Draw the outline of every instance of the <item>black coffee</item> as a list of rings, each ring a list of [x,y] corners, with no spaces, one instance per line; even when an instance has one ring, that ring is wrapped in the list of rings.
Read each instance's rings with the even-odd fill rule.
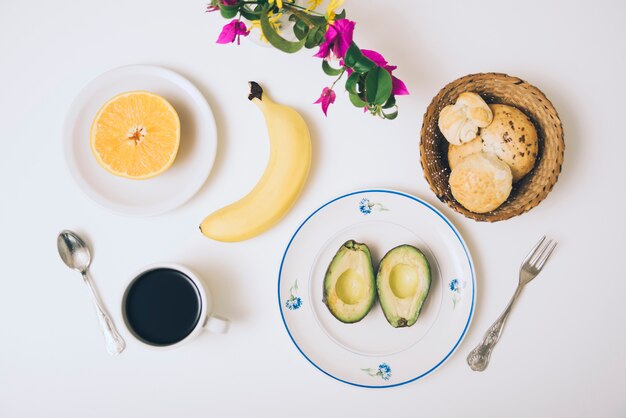
[[[127,291],[124,300],[125,319],[130,330],[138,338],[148,344],[159,346],[164,346],[174,344],[182,340],[192,332],[199,321],[202,307],[200,293],[194,282],[186,275],[177,270],[166,268],[158,268],[144,273],[134,280]]]

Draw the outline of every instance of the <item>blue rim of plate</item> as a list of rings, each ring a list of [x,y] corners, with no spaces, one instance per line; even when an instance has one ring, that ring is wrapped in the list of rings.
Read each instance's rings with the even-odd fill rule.
[[[465,242],[453,224],[438,210],[428,203],[419,198],[402,192],[386,189],[365,189],[345,194],[330,200],[318,208],[307,217],[299,226],[290,239],[285,250],[281,261],[278,278],[278,302],[281,318],[289,337],[300,353],[307,361],[324,374],[336,380],[349,385],[366,388],[380,389],[401,386],[423,378],[437,369],[453,354],[465,336],[471,322],[475,305],[476,284],[473,263],[472,259]],[[281,281],[284,262],[290,247],[294,239],[302,228],[314,215],[327,206],[337,201],[353,195],[365,193],[385,193],[402,196],[412,200],[426,207],[435,213],[445,222],[455,235],[459,241],[466,255],[471,274],[472,284],[472,296],[470,312],[464,328],[459,338],[451,349],[440,361],[427,371],[411,379],[402,382],[389,385],[379,386],[365,385],[352,382],[339,378],[330,373],[319,366],[304,353],[293,337],[285,320],[281,299],[280,288]]]

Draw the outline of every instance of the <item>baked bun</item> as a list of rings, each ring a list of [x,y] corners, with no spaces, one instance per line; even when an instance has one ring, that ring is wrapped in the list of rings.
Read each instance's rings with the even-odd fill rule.
[[[440,111],[438,122],[438,127],[448,142],[455,145],[460,145],[474,139],[477,135],[479,127],[485,127],[489,125],[493,117],[491,109],[478,94],[470,92],[464,92],[459,95],[455,104],[446,106]]]
[[[482,151],[482,144],[480,138],[476,138],[469,142],[465,143],[461,145],[454,145],[450,144],[448,148],[448,160],[449,166],[451,170],[455,168],[461,161],[465,157],[469,155],[477,153]]]
[[[457,201],[468,210],[477,213],[484,213],[494,210],[507,200],[512,188],[512,173],[508,165],[492,154],[481,152],[467,156],[452,170],[449,179],[452,194]]]
[[[483,151],[493,153],[510,167],[513,175],[513,181],[518,181],[531,170],[534,166],[538,152],[538,137],[536,129],[531,120],[517,108],[508,105],[494,104],[490,105],[493,115],[493,120],[490,125],[480,130]]]

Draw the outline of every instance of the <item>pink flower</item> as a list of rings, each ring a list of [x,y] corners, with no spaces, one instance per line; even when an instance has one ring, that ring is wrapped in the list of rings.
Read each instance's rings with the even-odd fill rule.
[[[313,56],[321,58],[328,59],[332,54],[336,58],[343,59],[352,41],[355,22],[347,19],[339,19],[329,26],[325,34],[324,42],[320,46],[320,50]]]
[[[239,0],[218,0],[218,4],[219,3],[229,6],[233,6],[237,4]],[[219,5],[215,4],[208,4],[207,7],[206,12],[213,12],[218,11],[220,10]]]
[[[388,63],[383,56],[379,53],[375,51],[371,50],[361,49],[362,54],[371,60],[379,66],[387,70],[392,76],[392,95],[408,95],[409,91],[403,81],[393,76],[393,71],[398,68],[396,66],[388,65]]]
[[[392,94],[395,95],[408,95],[410,94],[406,86],[403,81],[399,79],[394,76],[392,76]]]
[[[317,101],[314,102],[314,104],[318,104],[321,103],[321,107],[326,117],[327,116],[327,112],[329,105],[335,102],[336,96],[335,92],[331,89],[327,87],[325,87],[322,92],[321,96],[319,97]]]
[[[240,36],[248,36],[249,32],[244,23],[237,20],[238,19],[233,19],[232,21],[224,26],[216,42],[220,44],[225,44],[234,42],[236,40],[238,45],[240,42]]]

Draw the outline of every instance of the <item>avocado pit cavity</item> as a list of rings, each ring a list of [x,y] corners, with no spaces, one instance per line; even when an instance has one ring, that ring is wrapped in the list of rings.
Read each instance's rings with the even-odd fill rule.
[[[382,309],[389,324],[395,328],[412,326],[417,320],[429,292],[431,280],[430,266],[424,254],[418,249],[408,244],[404,244],[390,250],[381,260],[376,280],[379,300]]]
[[[349,240],[340,247],[329,264],[324,278],[323,301],[332,315],[341,322],[348,323],[354,323],[360,321],[370,310],[375,300],[376,292],[375,274],[373,268],[369,248],[364,244]]]
[[[390,287],[394,295],[399,298],[402,299],[408,298],[414,295],[417,289],[419,281],[418,272],[415,267],[405,264],[397,264],[392,269],[390,273],[389,282]]]
[[[342,273],[337,280],[336,287],[335,285],[338,298],[347,304],[352,305],[356,304],[366,296],[366,289],[367,285],[363,276],[353,269],[348,269]]]

